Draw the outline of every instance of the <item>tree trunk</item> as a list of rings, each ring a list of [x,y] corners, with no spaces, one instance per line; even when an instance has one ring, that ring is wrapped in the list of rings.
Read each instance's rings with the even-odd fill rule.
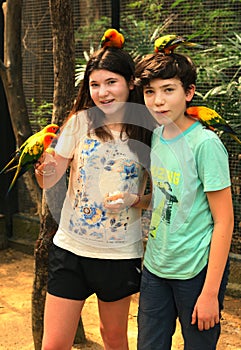
[[[5,216],[1,214],[0,215],[0,250],[7,248],[8,244],[6,229],[6,227]]]
[[[27,110],[25,98],[22,81],[22,70],[21,47],[21,14],[22,0],[8,0],[3,6],[5,17],[5,36],[4,63],[0,60],[0,76],[2,80],[7,100],[13,129],[16,140],[17,146],[20,146],[32,133]],[[40,211],[41,199],[41,192],[34,177],[33,177],[31,172],[26,172],[24,176],[25,183],[30,193],[32,199],[36,204],[39,212]]]
[[[75,61],[75,55],[73,21],[71,5],[71,1],[67,0],[63,1],[59,0],[49,0],[52,25],[53,41],[54,84],[54,95],[53,100],[54,106],[53,111],[52,122],[61,125],[64,119],[68,114],[74,101],[74,83]],[[40,233],[35,252],[35,277],[32,297],[33,333],[35,350],[41,350],[43,330],[43,315],[46,292],[48,257],[48,250],[52,243],[52,239],[57,229],[61,210],[66,191],[66,179],[65,176],[52,188],[44,193],[42,205],[42,215]],[[75,342],[85,342],[86,340],[82,321],[80,316],[79,327],[76,336]]]
[[[46,203],[45,196],[43,194],[43,203],[42,207],[43,211],[41,218],[40,232],[39,237],[36,243],[35,252],[35,271],[33,287],[32,298],[32,328],[34,343],[35,350],[41,350],[43,331],[43,320],[45,300],[46,293],[48,261],[48,250],[52,243],[52,239],[55,233],[57,228],[57,224],[53,219]]]

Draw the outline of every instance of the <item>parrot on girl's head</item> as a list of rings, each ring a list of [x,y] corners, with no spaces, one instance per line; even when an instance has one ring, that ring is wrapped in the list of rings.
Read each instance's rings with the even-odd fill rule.
[[[56,134],[59,130],[59,126],[53,123],[51,123],[44,127],[43,129],[36,133],[32,135],[16,150],[12,156],[11,160],[8,162],[0,172],[0,174],[10,171],[12,168],[9,167],[15,162],[19,162],[18,161],[23,150],[25,146],[31,142],[31,140],[35,139],[37,137],[42,135],[46,133],[52,133]]]
[[[191,106],[193,107],[188,107],[186,111],[188,115],[195,119],[199,120],[200,122],[208,128],[212,130],[216,129],[224,132],[230,135],[234,140],[240,144],[241,144],[241,142],[237,136],[237,134],[224,118],[219,115],[216,111],[210,108],[203,106]]]
[[[106,30],[101,40],[101,46],[102,48],[109,47],[123,48],[125,40],[123,35],[116,30],[117,29],[110,29]]]
[[[8,192],[9,193],[14,185],[17,179],[18,178],[31,168],[38,160],[43,153],[51,144],[57,138],[56,134],[52,133],[47,133],[43,134],[35,134],[35,137],[25,144],[25,146],[21,152],[21,154],[18,161],[18,164],[10,169],[8,171],[16,169],[16,171],[13,179],[9,187]]]
[[[178,46],[183,45],[187,47],[195,47],[202,48],[202,46],[196,43],[190,42],[186,39],[180,36],[174,35],[166,35],[156,39],[154,45],[154,52],[159,53],[157,52],[161,52],[165,54],[166,55],[168,55],[174,52],[174,51]]]

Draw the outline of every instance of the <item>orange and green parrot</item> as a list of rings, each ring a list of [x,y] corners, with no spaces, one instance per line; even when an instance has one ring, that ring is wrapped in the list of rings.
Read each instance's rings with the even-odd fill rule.
[[[57,124],[51,123],[44,127],[43,129],[36,133],[32,135],[16,150],[12,156],[11,160],[8,162],[0,172],[0,174],[7,172],[11,170],[10,166],[15,162],[15,163],[18,162],[18,161],[23,150],[25,146],[31,142],[31,140],[35,139],[37,137],[47,133],[52,133],[56,134],[59,130],[59,126]]]
[[[120,33],[115,29],[111,28],[111,29],[106,30],[102,38],[101,39],[101,46],[102,48],[109,47],[123,48],[125,40],[123,35]]]
[[[224,132],[230,135],[234,140],[240,144],[241,144],[241,142],[237,136],[237,134],[224,118],[219,115],[216,111],[210,108],[203,106],[194,106],[187,108],[186,113],[193,118],[198,120],[209,129],[214,130],[216,129]]]
[[[174,35],[166,35],[156,39],[154,45],[154,52],[159,53],[157,52],[161,52],[165,54],[166,55],[168,55],[174,52],[174,51],[178,46],[183,45],[187,47],[195,47],[202,48],[202,46],[196,43],[190,42],[186,39],[180,36]]]
[[[18,178],[31,168],[38,160],[43,153],[51,144],[57,138],[56,134],[52,133],[46,133],[38,135],[36,134],[32,136],[36,136],[24,145],[26,146],[22,149],[17,165],[9,169],[8,170],[8,171],[16,169],[16,171],[12,181],[9,187],[8,192],[9,193],[14,185],[17,179]]]

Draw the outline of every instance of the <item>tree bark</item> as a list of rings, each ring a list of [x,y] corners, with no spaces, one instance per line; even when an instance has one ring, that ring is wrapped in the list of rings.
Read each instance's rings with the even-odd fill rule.
[[[48,250],[52,243],[52,238],[55,233],[57,228],[57,224],[53,219],[49,210],[45,199],[45,195],[43,195],[43,203],[42,208],[43,212],[41,218],[40,233],[38,239],[36,243],[35,254],[35,270],[33,286],[32,301],[32,328],[34,343],[35,350],[41,350],[42,343],[43,329],[43,325],[44,309],[46,292],[47,280],[48,253]]]
[[[74,41],[73,18],[70,0],[60,1],[62,0],[50,0],[49,5],[50,9],[53,39],[54,86],[53,106],[53,111],[52,122],[61,125],[64,119],[68,114],[73,103],[74,96],[75,48]],[[41,228],[35,251],[35,276],[32,297],[32,327],[34,340],[35,350],[40,350],[42,345],[44,305],[46,295],[48,256],[48,250],[52,243],[52,239],[57,229],[61,210],[66,191],[66,179],[64,176],[52,189],[44,192],[42,205]],[[80,316],[80,321],[75,342],[85,342],[86,340],[82,321]]]
[[[0,76],[2,80],[7,100],[13,129],[16,140],[17,146],[20,146],[32,133],[28,115],[22,80],[22,70],[21,47],[21,14],[22,0],[8,0],[3,7],[5,15],[5,35],[4,62],[0,61]],[[32,199],[38,208],[38,212],[40,212],[41,198],[41,192],[34,177],[33,177],[31,172],[26,172],[24,176],[25,183],[30,193]]]
[[[70,0],[63,1],[59,0],[49,0],[52,25],[53,47],[54,77],[54,97],[53,120],[61,123],[69,112],[74,100],[74,85],[75,63],[75,48],[74,37],[73,18],[71,4]]]
[[[5,216],[1,214],[0,215],[0,250],[7,248],[8,244],[6,229]]]

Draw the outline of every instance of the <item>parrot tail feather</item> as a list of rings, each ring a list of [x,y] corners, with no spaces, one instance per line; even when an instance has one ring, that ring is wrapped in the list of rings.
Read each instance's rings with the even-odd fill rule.
[[[9,168],[12,163],[17,160],[17,156],[16,158],[12,158],[4,167],[0,172],[0,174],[7,173],[7,172],[12,170],[12,169],[16,168],[16,166],[14,167]]]
[[[7,168],[4,172],[4,173],[8,173],[12,171],[17,169],[18,165],[16,165],[10,168]]]
[[[235,141],[241,145],[241,141],[236,135],[230,134],[230,135]]]
[[[10,185],[8,189],[7,194],[9,194],[9,193],[13,187],[18,177],[20,170],[21,170],[20,167],[17,167],[17,169]]]

